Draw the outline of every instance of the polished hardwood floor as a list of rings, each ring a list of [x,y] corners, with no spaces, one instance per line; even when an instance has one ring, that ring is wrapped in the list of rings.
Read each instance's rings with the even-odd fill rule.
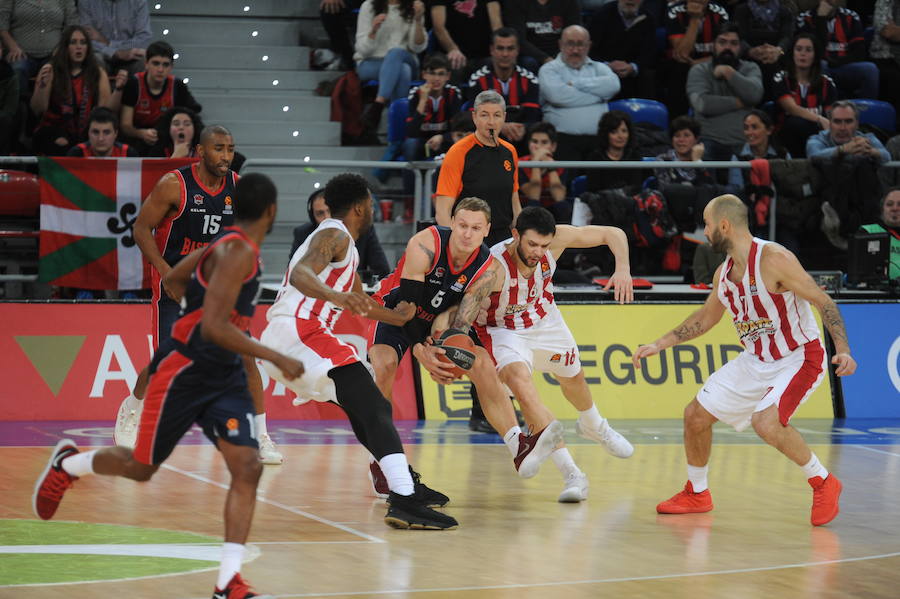
[[[285,465],[266,467],[251,536],[259,555],[242,570],[260,591],[280,597],[385,597],[510,599],[615,597],[619,598],[895,598],[900,594],[900,427],[815,421],[805,433],[821,460],[845,483],[840,516],[827,527],[813,528],[808,521],[812,494],[799,468],[752,436],[718,429],[709,474],[715,509],[706,515],[660,516],[653,507],[680,489],[685,479],[679,422],[629,422],[617,427],[635,443],[635,455],[626,461],[610,457],[600,447],[575,438],[571,422],[566,422],[572,455],[591,480],[590,498],[582,504],[557,504],[563,480],[549,460],[535,479],[518,479],[506,448],[485,435],[469,435],[463,426],[421,424],[403,434],[411,461],[427,483],[452,497],[445,510],[461,522],[457,531],[393,531],[382,522],[386,504],[370,495],[365,450],[348,440],[346,423],[308,425],[296,422],[273,434],[286,457]],[[222,536],[221,514],[228,474],[212,445],[181,445],[152,482],[144,483],[85,476],[67,493],[57,515],[58,520],[134,525]],[[60,585],[8,586],[0,579],[0,597],[21,599],[120,597],[209,598],[215,570],[163,577]],[[33,519],[30,503],[32,487],[59,432],[49,432],[44,446],[1,447],[0,519]],[[95,428],[78,441],[85,446],[109,443]],[[310,427],[314,434],[290,433]]]

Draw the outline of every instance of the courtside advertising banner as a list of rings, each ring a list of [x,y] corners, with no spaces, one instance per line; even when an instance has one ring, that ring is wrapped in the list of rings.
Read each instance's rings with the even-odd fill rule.
[[[584,372],[595,402],[603,415],[610,418],[681,418],[684,409],[711,373],[743,351],[732,323],[726,314],[717,325],[703,336],[649,358],[642,369],[635,369],[630,358],[639,344],[651,342],[677,326],[700,306],[694,304],[671,305],[564,305],[559,308],[577,343]],[[421,381],[426,417],[430,419],[468,418],[471,403],[468,378],[449,385],[438,385],[422,368]],[[556,381],[549,374],[535,373],[534,379],[541,398],[557,418],[575,419],[579,413],[564,398]],[[820,386],[796,412],[796,417],[817,418],[833,418],[830,382],[826,376]]]
[[[143,367],[148,364],[151,356],[150,309],[149,304],[35,304],[0,303],[0,354],[4,358],[0,363],[0,419],[9,421],[36,420],[114,420],[120,403],[129,393]],[[314,420],[346,419],[343,411],[334,404],[312,402],[296,407],[291,403],[295,395],[270,378],[264,370],[260,369],[266,394],[266,410],[269,419]],[[394,389],[394,419],[417,419],[417,406],[409,357],[401,363]],[[334,328],[338,336],[365,352],[368,322],[344,311]],[[251,332],[257,339],[266,325],[265,314],[268,306],[259,305],[251,325]]]
[[[859,365],[855,374],[842,380],[845,410],[847,418],[900,418],[900,304],[895,303],[869,304],[842,304],[838,307],[846,323],[852,354]]]

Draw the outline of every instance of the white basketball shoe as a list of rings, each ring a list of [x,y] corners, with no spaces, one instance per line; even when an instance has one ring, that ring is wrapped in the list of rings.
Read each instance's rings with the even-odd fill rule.
[[[576,433],[582,437],[596,442],[603,446],[607,452],[616,457],[623,458],[628,458],[633,454],[634,449],[631,443],[611,427],[606,419],[603,419],[600,428],[596,430],[590,429],[582,424],[580,419],[576,421]]]
[[[279,465],[283,463],[284,459],[283,455],[278,451],[276,446],[268,434],[261,434],[259,440],[259,460],[264,464],[275,465]]]
[[[135,447],[136,441],[143,403],[142,401],[131,402],[132,396],[123,400],[119,408],[114,429],[114,443],[119,446],[131,449]],[[136,404],[136,409],[130,406]]]
[[[558,502],[563,503],[580,503],[588,498],[589,483],[586,475],[580,472],[571,474],[567,477],[564,483],[564,489],[558,498]]]

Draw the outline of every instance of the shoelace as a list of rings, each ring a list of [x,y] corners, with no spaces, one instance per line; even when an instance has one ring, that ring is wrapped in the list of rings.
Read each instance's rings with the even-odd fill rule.
[[[813,506],[816,507],[821,506],[825,501],[825,492],[824,488],[826,484],[823,482],[820,486],[814,489],[813,502]]]
[[[46,486],[42,488],[42,496],[55,501],[59,501],[65,491],[73,485],[74,479],[69,475],[63,471],[59,470],[55,470],[53,475],[50,478]]]

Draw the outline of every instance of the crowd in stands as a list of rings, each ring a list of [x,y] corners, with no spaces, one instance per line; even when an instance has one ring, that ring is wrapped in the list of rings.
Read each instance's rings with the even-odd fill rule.
[[[819,242],[843,250],[858,225],[877,221],[882,190],[900,177],[880,165],[900,155],[897,116],[900,98],[900,0],[814,0],[430,0],[321,0],[322,14],[338,56],[331,68],[350,69],[346,26],[357,8],[356,71],[361,79],[378,78],[377,105],[406,97],[408,116],[402,158],[415,161],[439,156],[446,148],[442,140],[480,92],[493,89],[505,98],[508,119],[499,135],[517,148],[520,159],[551,163],[558,160],[619,161],[753,161],[753,168],[590,169],[524,168],[519,172],[520,200],[547,206],[560,222],[597,217],[596,211],[578,209],[581,193],[638,195],[651,188],[664,200],[683,234],[694,233],[706,201],[723,192],[736,193],[747,203],[756,222],[755,234],[770,237],[769,224],[778,215],[776,237],[794,250],[821,257]],[[663,103],[666,127],[655,126],[635,108],[623,110],[619,100],[634,98]],[[366,109],[367,126],[377,128],[384,105]],[[875,125],[860,111],[882,109],[894,109]],[[793,188],[798,172],[807,178],[802,192]],[[770,210],[773,196],[786,198]],[[405,94],[402,86],[407,80],[414,81]]]

